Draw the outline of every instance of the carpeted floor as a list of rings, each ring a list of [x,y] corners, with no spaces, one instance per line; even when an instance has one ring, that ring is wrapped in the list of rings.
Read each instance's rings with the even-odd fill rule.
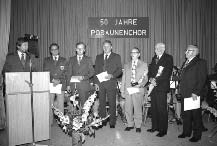
[[[142,132],[140,133],[136,133],[134,129],[128,132],[124,131],[125,126],[118,116],[117,124],[115,129],[110,129],[109,125],[105,126],[104,127],[97,130],[96,131],[96,136],[95,138],[87,136],[85,142],[82,146],[217,146],[217,134],[211,138],[208,136],[212,133],[212,129],[216,126],[216,122],[212,120],[208,121],[207,117],[205,115],[204,120],[204,125],[208,128],[208,132],[203,132],[202,138],[199,142],[195,143],[192,143],[188,141],[189,138],[182,139],[178,139],[177,137],[182,131],[182,126],[175,123],[171,124],[169,124],[168,132],[166,136],[162,137],[163,138],[156,137],[157,132],[153,133],[147,133],[149,132],[145,131],[151,127],[151,124],[150,117],[147,121],[146,125],[142,127]],[[72,139],[68,136],[64,134],[57,124],[54,124],[51,129],[51,140],[40,142],[37,144],[44,144],[56,146],[72,146]],[[1,130],[0,133],[0,146],[7,146],[6,139],[7,139],[5,130]],[[24,144],[27,145],[29,144]]]

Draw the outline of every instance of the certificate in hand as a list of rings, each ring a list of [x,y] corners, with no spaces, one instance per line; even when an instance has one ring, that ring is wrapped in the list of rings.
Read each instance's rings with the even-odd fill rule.
[[[81,76],[72,76],[70,82],[80,82],[79,78],[81,78]]]
[[[106,70],[105,72],[103,72],[99,74],[96,75],[99,81],[99,82],[108,81],[110,79],[105,78],[109,75],[108,74]]]
[[[130,87],[128,88],[127,89],[127,90],[130,95],[133,94],[138,93],[139,92],[139,88],[134,87]]]
[[[62,84],[59,84],[55,86],[54,87],[53,83],[50,83],[50,93],[61,94],[61,92]]]
[[[186,98],[184,98],[184,111],[196,109],[200,108],[200,95],[199,97],[198,95],[197,100],[193,100],[193,98],[192,97]]]

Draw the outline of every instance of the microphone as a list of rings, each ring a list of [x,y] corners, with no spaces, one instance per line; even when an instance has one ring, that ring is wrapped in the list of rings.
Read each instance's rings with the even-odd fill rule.
[[[25,51],[26,55],[31,56],[31,53],[27,51]]]

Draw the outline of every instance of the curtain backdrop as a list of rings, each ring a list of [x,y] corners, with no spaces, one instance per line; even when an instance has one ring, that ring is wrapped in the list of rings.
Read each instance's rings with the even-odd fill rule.
[[[150,23],[150,38],[116,38],[110,39],[113,44],[113,51],[120,54],[122,58],[122,64],[126,63],[129,59],[129,50],[135,46],[141,48],[141,59],[150,64],[151,59],[154,54],[154,47],[157,42],[165,42],[168,53],[174,56],[174,65],[180,66],[184,60],[184,52],[188,44],[197,44],[201,51],[201,57],[207,60],[209,72],[211,73],[211,69],[214,65],[217,59],[217,36],[217,8],[217,0],[12,0],[11,5],[11,29],[9,45],[9,52],[13,52],[15,49],[15,45],[17,37],[22,36],[26,33],[38,35],[39,37],[39,50],[40,52],[39,65],[42,69],[43,58],[49,55],[48,47],[52,42],[57,42],[60,46],[61,55],[67,58],[74,55],[75,44],[79,41],[84,41],[87,45],[87,55],[91,56],[94,61],[97,54],[102,53],[102,43],[105,39],[94,39],[88,38],[88,17],[149,17]]]
[[[1,43],[0,50],[0,72],[2,69],[5,61],[6,55],[8,52],[9,35],[10,31],[10,21],[11,5],[11,0],[0,0],[0,45]],[[0,82],[1,80],[1,73],[0,75]]]

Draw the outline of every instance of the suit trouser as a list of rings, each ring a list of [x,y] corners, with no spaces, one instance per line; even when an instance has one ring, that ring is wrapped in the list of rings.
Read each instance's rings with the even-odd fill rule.
[[[183,112],[183,134],[187,135],[191,135],[193,129],[193,137],[200,138],[201,138],[202,132],[202,117],[201,108],[200,108],[198,109],[197,109],[186,111]]]
[[[56,107],[64,114],[64,92],[63,90],[61,94],[58,94],[50,93],[50,103],[52,106],[52,104]],[[53,112],[50,112],[50,124],[53,124]],[[55,94],[56,96],[56,101],[55,98]]]
[[[89,91],[84,90],[80,89],[78,89],[79,97],[79,101],[80,101],[82,108],[85,102],[88,98],[89,97],[88,94],[89,96]]]
[[[110,118],[109,116],[110,121],[110,125],[115,125],[116,123],[116,93],[117,91],[116,84],[108,86],[106,83],[101,83],[99,91],[99,116],[103,118],[106,117],[106,96],[109,104],[109,110]]]
[[[130,95],[128,93],[125,97],[126,101],[125,99],[125,111],[127,122],[127,126],[129,127],[133,127],[135,123],[135,127],[137,128],[141,128],[142,120],[142,114],[143,98],[143,93],[137,93]]]
[[[168,119],[167,102],[167,94],[166,92],[158,91],[153,91],[151,94],[151,105],[152,121],[152,129],[160,130],[158,131],[160,132],[167,133],[168,125]]]

